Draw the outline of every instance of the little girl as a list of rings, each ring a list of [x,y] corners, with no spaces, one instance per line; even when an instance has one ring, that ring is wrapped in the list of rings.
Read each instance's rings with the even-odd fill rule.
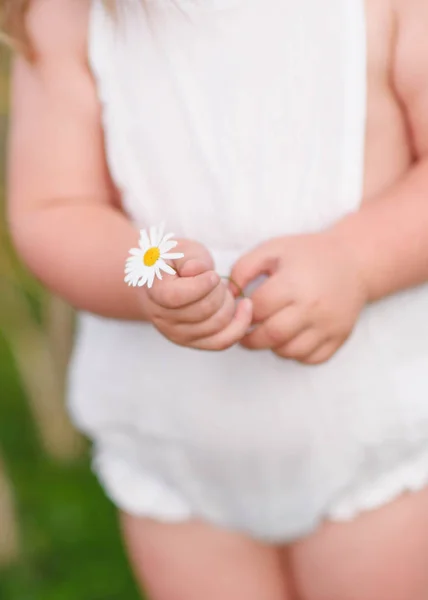
[[[41,281],[80,310],[80,320],[70,376],[70,409],[75,422],[94,441],[94,468],[108,494],[121,511],[124,535],[137,576],[152,600],[426,600],[428,596],[428,202],[428,3],[418,0],[280,0],[2,0],[7,35],[20,48],[14,66],[9,165],[9,217],[11,233],[20,256]],[[162,280],[156,278],[152,286],[129,287],[123,282],[126,257],[141,236],[154,258],[174,247],[157,230],[163,220],[179,241]]]

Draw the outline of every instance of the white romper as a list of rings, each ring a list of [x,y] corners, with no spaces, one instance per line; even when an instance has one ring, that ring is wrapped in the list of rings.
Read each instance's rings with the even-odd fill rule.
[[[94,467],[112,501],[125,511],[170,522],[197,518],[274,542],[288,542],[311,531],[324,519],[345,519],[389,501],[404,491],[422,488],[428,481],[428,286],[422,286],[366,307],[350,339],[331,361],[315,368],[279,358],[269,351],[250,352],[238,346],[219,354],[181,348],[164,339],[150,324],[123,322],[82,314],[70,376],[70,408],[75,422],[94,442]],[[118,23],[114,23],[99,0],[93,1],[89,37],[89,55],[103,112],[106,152],[113,179],[122,193],[124,209],[139,229],[164,222],[177,236],[198,239],[212,251],[220,274],[226,275],[237,258],[257,244],[274,236],[319,230],[359,207],[362,192],[366,97],[365,25],[363,0],[120,0]]]

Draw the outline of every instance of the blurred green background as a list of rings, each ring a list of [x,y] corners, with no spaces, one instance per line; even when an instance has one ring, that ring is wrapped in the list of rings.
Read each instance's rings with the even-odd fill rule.
[[[64,408],[64,392],[65,370],[72,338],[73,314],[67,306],[43,292],[18,263],[9,244],[4,217],[4,162],[8,97],[8,62],[5,54],[0,54],[0,125],[1,159],[0,232],[0,600],[132,600],[138,597],[120,542],[114,509],[105,498],[89,468],[89,447],[70,426]]]

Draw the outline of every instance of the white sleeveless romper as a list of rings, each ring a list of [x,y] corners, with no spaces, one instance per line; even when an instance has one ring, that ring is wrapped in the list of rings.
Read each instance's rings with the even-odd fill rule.
[[[345,519],[388,502],[402,492],[421,488],[428,480],[428,287],[424,286],[368,306],[350,339],[329,363],[315,367],[281,359],[269,351],[250,352],[238,346],[221,353],[198,352],[173,345],[147,323],[127,323],[82,314],[70,376],[70,408],[76,424],[94,441],[94,467],[111,499],[124,511],[169,522],[196,518],[275,542],[288,542],[313,530],[324,519]],[[319,230],[358,208],[362,192],[366,89],[365,25],[363,0],[145,0],[120,0],[119,22],[114,24],[99,0],[92,2],[89,55],[103,111],[106,151],[112,175],[122,194],[124,209],[139,229],[165,221],[168,231],[203,242],[213,252],[220,274],[227,274],[238,256],[269,237]]]

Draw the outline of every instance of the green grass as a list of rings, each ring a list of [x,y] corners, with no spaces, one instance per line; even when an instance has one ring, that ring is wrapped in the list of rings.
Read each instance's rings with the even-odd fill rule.
[[[22,537],[22,557],[16,565],[0,574],[0,600],[132,600],[138,598],[119,538],[114,509],[105,498],[90,470],[87,457],[69,466],[54,464],[41,450],[24,395],[5,341],[0,334],[0,371],[1,391],[0,414],[0,438],[8,472],[14,485]]]

